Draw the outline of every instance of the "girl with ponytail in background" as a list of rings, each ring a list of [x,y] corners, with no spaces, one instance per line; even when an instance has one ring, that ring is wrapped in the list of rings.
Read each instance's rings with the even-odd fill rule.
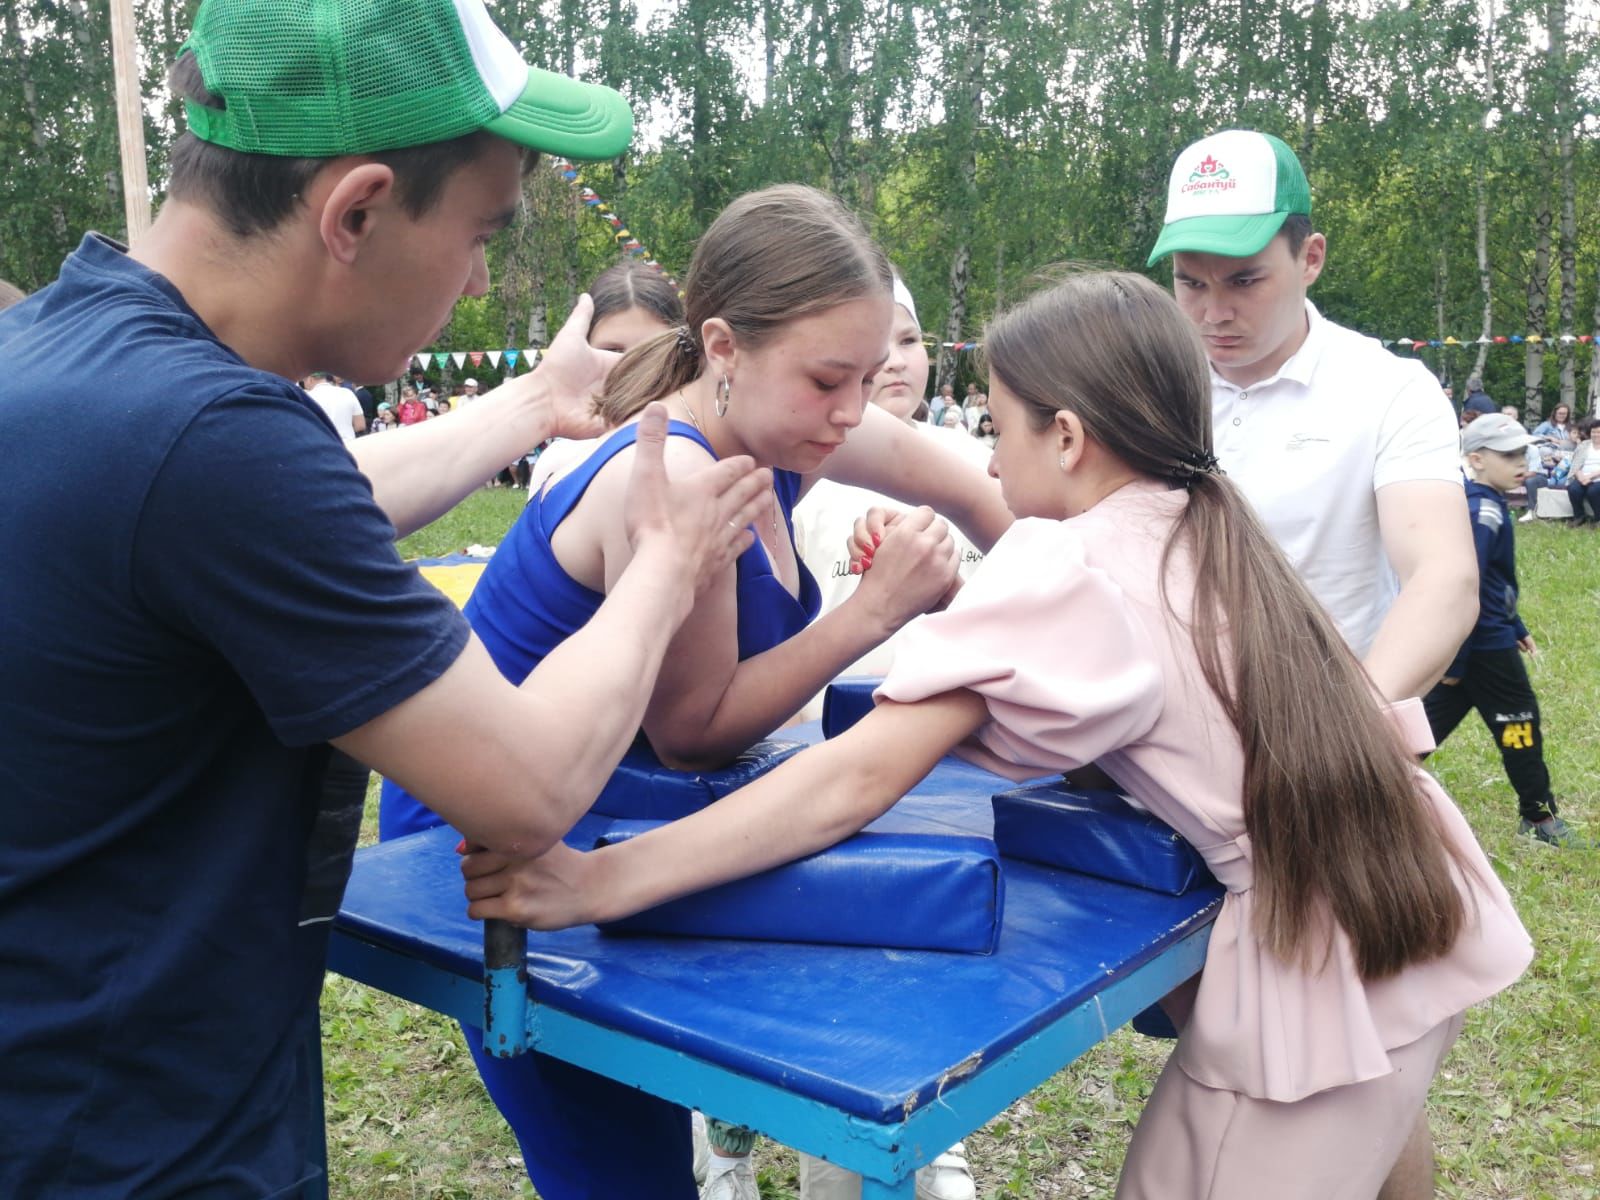
[[[1209,377],[1201,346],[1170,295],[1140,275],[1072,274],[997,319],[985,335],[997,445],[991,467],[1017,520],[947,610],[912,623],[869,717],[708,809],[622,845],[582,854],[562,846],[531,862],[480,852],[464,860],[472,913],[546,929],[612,918],[815,852],[855,832],[886,810],[953,748],[1017,778],[1098,763],[1124,791],[1191,841],[1227,890],[1200,977],[1165,1002],[1181,1036],[1150,1098],[1125,1160],[1119,1198],[1371,1200],[1425,1127],[1426,1089],[1461,1028],[1465,1010],[1513,983],[1531,960],[1531,945],[1503,888],[1454,804],[1414,760],[1431,743],[1419,700],[1383,704],[1339,635],[1212,456]]]

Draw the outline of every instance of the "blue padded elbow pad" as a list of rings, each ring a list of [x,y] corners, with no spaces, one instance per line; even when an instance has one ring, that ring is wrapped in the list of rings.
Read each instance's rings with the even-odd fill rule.
[[[1002,918],[1004,887],[998,853],[991,839],[973,835],[863,832],[813,856],[666,903],[601,927],[610,931],[991,954],[997,945]],[[617,822],[597,842],[597,847],[622,841],[659,826],[657,822]]]
[[[1062,783],[1024,787],[993,796],[994,839],[1001,855],[1061,868],[1176,896],[1213,880],[1199,853],[1165,823],[1135,808],[1114,792],[1074,790]]]
[[[642,741],[628,751],[589,810],[610,817],[639,820],[671,821],[696,811],[751,782],[804,748],[804,742],[769,740],[756,743],[726,767],[712,772],[678,771],[664,766]]]
[[[846,731],[874,708],[873,693],[882,682],[882,677],[862,677],[838,678],[825,689],[821,721],[824,737],[830,739]]]

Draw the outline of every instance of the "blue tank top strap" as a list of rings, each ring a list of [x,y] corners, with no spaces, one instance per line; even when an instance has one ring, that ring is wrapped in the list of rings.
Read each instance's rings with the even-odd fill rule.
[[[570,472],[550,484],[539,503],[543,528],[550,534],[579,502],[601,469],[623,450],[633,445],[637,439],[638,426],[635,421],[615,431],[581,463]],[[686,437],[700,445],[715,458],[715,452],[702,434],[691,425],[671,419],[668,424],[668,436]]]

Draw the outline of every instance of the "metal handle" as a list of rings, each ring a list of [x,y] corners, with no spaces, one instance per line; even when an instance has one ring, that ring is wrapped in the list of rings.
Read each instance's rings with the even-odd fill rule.
[[[483,1049],[496,1057],[509,1058],[522,1054],[527,1048],[527,976],[526,967],[527,933],[525,929],[502,920],[492,919],[484,922],[485,1008],[483,1031]]]

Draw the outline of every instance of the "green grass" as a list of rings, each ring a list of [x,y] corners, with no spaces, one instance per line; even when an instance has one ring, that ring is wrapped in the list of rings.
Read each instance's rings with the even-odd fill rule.
[[[1514,988],[1470,1013],[1465,1031],[1431,1092],[1430,1112],[1440,1159],[1439,1193],[1444,1197],[1573,1200],[1600,1195],[1600,852],[1555,851],[1514,836],[1517,807],[1486,731],[1471,717],[1430,762],[1477,832],[1539,946],[1534,966]],[[413,1200],[533,1196],[511,1136],[482,1091],[455,1027],[434,1015],[330,974],[323,1002],[330,1158],[335,1195]],[[967,1139],[970,1157],[984,1197],[1093,1197],[1110,1195],[1130,1132],[1169,1047],[1122,1030]],[[1600,608],[1600,533],[1539,523],[1517,526],[1524,616],[1542,650],[1530,667],[1544,713],[1547,756],[1564,815],[1600,835],[1600,640],[1592,636]],[[444,520],[401,543],[407,556],[444,554],[474,542],[495,543],[520,507],[521,493],[485,489]],[[764,1142],[757,1151],[764,1198],[797,1196],[794,1155]],[[618,1153],[628,1153],[626,1130],[618,1130]],[[365,840],[375,835],[371,800]]]

